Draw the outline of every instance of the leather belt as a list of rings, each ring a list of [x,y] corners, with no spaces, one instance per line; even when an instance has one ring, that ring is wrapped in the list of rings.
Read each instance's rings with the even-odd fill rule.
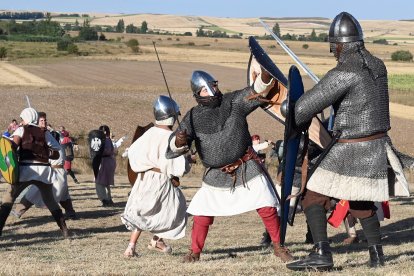
[[[338,139],[337,143],[353,143],[364,142],[374,140],[385,137],[387,134],[387,132],[383,132],[364,137],[358,138],[342,139]]]
[[[141,181],[143,180],[145,173],[149,171],[153,171],[159,173],[161,173],[161,170],[158,168],[151,168],[151,169],[141,172],[140,173],[140,177]],[[179,177],[174,176],[170,179],[173,186],[176,187],[180,186],[180,182]]]
[[[140,176],[141,180],[142,181],[144,177],[144,174],[148,171],[155,171],[153,172],[161,173],[161,170],[158,168],[152,168],[145,171],[141,172],[140,171],[141,178]]]
[[[64,166],[62,165],[51,165],[52,168],[57,168],[55,169],[64,168]]]
[[[244,155],[240,158],[234,162],[225,166],[221,167],[221,171],[223,172],[231,175],[233,179],[233,188],[236,182],[236,170],[242,165],[248,161],[253,159],[254,160],[260,164],[262,164],[261,158],[259,158],[255,150],[251,147],[249,147]],[[243,182],[244,185],[246,182],[245,176],[243,170],[242,174]]]

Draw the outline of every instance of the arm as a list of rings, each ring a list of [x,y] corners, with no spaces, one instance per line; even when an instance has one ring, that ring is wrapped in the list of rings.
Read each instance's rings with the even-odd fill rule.
[[[320,82],[307,92],[302,95],[295,105],[295,121],[298,126],[304,125],[312,119],[315,115],[336,102],[348,92],[350,86],[357,81],[357,76],[351,72],[340,71],[334,68],[323,77]]]
[[[195,137],[190,121],[191,111],[191,109],[184,117],[180,124],[180,125],[170,136],[168,141],[168,145],[166,153],[166,158],[169,159],[175,158],[184,154],[188,151]],[[183,146],[177,146],[176,142],[177,136],[179,132],[183,132],[185,130],[187,143]]]

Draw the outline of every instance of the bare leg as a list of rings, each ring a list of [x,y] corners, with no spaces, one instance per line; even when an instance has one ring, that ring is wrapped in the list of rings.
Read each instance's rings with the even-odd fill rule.
[[[131,234],[130,241],[127,248],[124,253],[124,256],[127,257],[132,257],[136,256],[135,248],[136,244],[137,241],[142,231],[138,230],[133,230]]]

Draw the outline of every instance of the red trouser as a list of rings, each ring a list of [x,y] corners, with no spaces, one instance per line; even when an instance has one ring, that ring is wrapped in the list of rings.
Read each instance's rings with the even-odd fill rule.
[[[215,217],[209,216],[193,216],[193,225],[191,237],[192,241],[191,246],[193,253],[200,253],[203,249],[210,225],[212,225]],[[263,222],[274,244],[280,242],[280,221],[275,207],[264,207],[257,209],[257,211]]]

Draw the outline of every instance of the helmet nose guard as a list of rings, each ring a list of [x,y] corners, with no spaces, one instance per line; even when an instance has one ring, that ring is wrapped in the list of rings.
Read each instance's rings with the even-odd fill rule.
[[[197,70],[192,73],[192,76],[190,81],[191,85],[191,88],[194,96],[199,95],[199,94],[203,87],[206,88],[207,92],[208,92],[209,96],[214,96],[217,94],[216,89],[213,88],[218,85],[217,84],[217,80],[212,76],[206,72]]]

